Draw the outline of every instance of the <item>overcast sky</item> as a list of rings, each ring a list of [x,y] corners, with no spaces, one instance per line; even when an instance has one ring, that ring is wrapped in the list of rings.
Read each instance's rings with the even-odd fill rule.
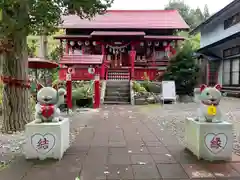
[[[142,10],[149,9],[147,10],[154,9],[163,9],[164,7],[168,2],[168,0],[113,0],[115,1],[111,9],[115,9],[124,10],[128,9],[129,10]],[[234,0],[185,0],[186,4],[189,4],[192,8],[196,8],[198,7],[202,9],[203,9],[205,4],[207,4],[209,8],[209,10],[211,14],[216,12],[218,11],[228,4]]]

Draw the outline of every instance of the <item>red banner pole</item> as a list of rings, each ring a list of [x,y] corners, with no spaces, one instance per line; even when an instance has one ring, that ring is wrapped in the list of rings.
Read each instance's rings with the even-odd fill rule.
[[[96,109],[100,107],[100,81],[99,74],[97,74],[95,75],[94,86],[94,101],[93,108]]]
[[[68,109],[72,109],[72,80],[71,75],[72,74],[68,73],[66,75],[66,86],[67,96],[66,94],[67,97],[66,98]]]

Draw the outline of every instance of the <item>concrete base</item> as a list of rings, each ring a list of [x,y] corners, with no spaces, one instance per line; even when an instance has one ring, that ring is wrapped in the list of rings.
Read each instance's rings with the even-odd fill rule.
[[[196,121],[192,118],[187,118],[185,121],[185,138],[186,148],[193,152],[198,158],[199,159],[203,159],[211,161],[220,160],[231,160],[232,156],[233,136],[233,126],[232,124],[227,122],[217,123],[212,123],[200,122]]]
[[[63,120],[59,122],[45,123],[37,123],[34,121],[30,123],[28,123],[25,127],[25,132],[26,142],[23,147],[23,151],[26,159],[38,159],[43,160],[47,158],[59,159],[59,161],[62,157],[65,151],[69,148],[70,144],[70,135],[69,137],[70,129],[69,118],[64,118]]]

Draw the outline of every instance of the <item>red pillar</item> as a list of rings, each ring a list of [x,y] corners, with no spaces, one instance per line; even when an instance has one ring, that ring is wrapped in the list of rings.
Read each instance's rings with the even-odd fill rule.
[[[94,99],[93,108],[96,109],[100,107],[100,83],[99,76],[100,75],[96,74],[94,82]]]
[[[103,57],[103,62],[101,66],[101,74],[100,78],[103,79],[104,79],[105,69],[105,58],[106,60],[105,51],[105,46],[103,42],[101,46],[101,50]]]
[[[132,45],[130,53],[131,67],[131,80],[135,79],[134,78],[134,65],[136,56],[136,52],[133,45]]]
[[[68,108],[68,109],[72,109],[72,80],[71,75],[72,74],[68,73],[66,75],[66,89],[67,93],[66,97],[66,101]]]
[[[155,46],[153,46],[153,51],[152,64],[155,68],[156,65],[156,53]]]

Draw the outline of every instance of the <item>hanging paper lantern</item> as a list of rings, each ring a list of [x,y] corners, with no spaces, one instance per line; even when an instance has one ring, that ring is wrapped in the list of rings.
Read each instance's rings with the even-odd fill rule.
[[[87,46],[91,43],[89,41],[85,41],[85,45]]]
[[[96,41],[93,41],[92,43],[95,47],[97,43],[96,42]]]
[[[81,46],[82,44],[82,42],[80,41],[78,41],[78,45]]]
[[[153,43],[149,41],[148,44],[148,46],[151,46],[152,44]]]
[[[155,46],[159,46],[159,42],[155,42]]]
[[[144,46],[144,42],[141,42],[140,45],[142,48]]]
[[[75,42],[74,41],[70,41],[70,45],[73,46],[75,45]]]
[[[167,46],[167,42],[165,40],[163,43],[163,46]]]

